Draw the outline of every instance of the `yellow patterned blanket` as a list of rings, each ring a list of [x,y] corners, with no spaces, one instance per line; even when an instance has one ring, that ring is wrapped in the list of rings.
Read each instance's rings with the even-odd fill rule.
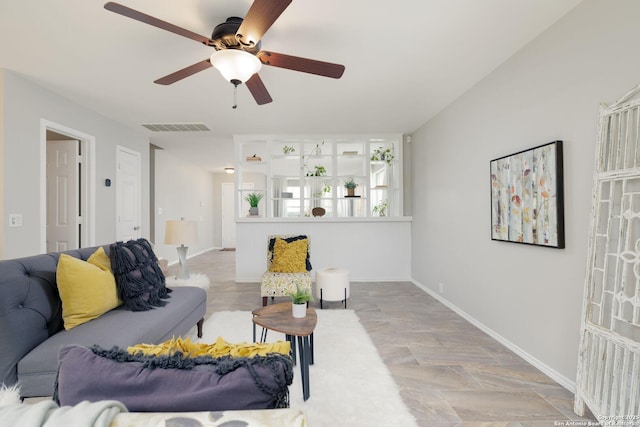
[[[190,338],[183,339],[178,337],[156,345],[152,344],[138,344],[127,348],[128,353],[132,355],[141,354],[149,356],[170,356],[178,352],[183,353],[185,357],[193,358],[201,356],[224,357],[222,356],[243,357],[265,356],[270,353],[279,353],[285,355],[289,355],[290,351],[290,343],[286,341],[280,341],[272,343],[244,343],[235,344],[225,341],[222,337],[218,337],[215,343],[211,344],[203,343],[193,343]]]

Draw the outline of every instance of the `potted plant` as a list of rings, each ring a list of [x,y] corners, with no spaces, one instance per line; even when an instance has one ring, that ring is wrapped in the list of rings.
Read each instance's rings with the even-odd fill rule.
[[[325,143],[324,139],[321,143],[317,143],[314,149],[312,150],[311,155],[315,156],[319,156],[322,155],[322,147]]]
[[[260,201],[263,197],[263,193],[250,193],[246,195],[245,200],[250,204],[250,208],[249,213],[252,216],[256,216],[259,214],[258,205]]]
[[[354,182],[352,178],[350,179],[344,183],[344,186],[347,190],[347,196],[350,197],[354,197],[355,195],[355,189],[358,185],[358,184]]]
[[[314,170],[313,172],[309,172],[308,171],[307,176],[317,176],[315,177],[325,176],[326,174],[326,169],[324,166],[320,165],[316,165],[314,166]]]
[[[388,203],[386,199],[385,199],[373,207],[373,213],[376,214],[376,213],[381,217],[385,216],[388,207]]]
[[[373,151],[371,157],[371,161],[385,161],[389,165],[391,165],[392,161],[395,157],[393,153],[391,148],[379,147]]]
[[[313,297],[311,293],[310,289],[301,289],[296,282],[296,291],[289,293],[292,300],[292,313],[293,317],[298,318],[302,318],[306,317],[307,305],[309,301],[313,301]]]

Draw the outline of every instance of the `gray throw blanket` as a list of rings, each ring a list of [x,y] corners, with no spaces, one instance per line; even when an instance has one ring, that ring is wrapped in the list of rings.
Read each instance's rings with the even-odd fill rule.
[[[2,425],[10,426],[31,427],[109,427],[114,417],[122,412],[127,412],[126,408],[122,403],[115,401],[103,401],[92,403],[84,401],[74,406],[66,406],[60,407],[53,401],[49,400],[31,404],[13,404],[0,407],[0,419]]]

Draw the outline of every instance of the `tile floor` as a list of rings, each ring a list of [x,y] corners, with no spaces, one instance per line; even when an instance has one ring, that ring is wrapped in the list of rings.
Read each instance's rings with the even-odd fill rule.
[[[399,387],[403,399],[421,426],[438,427],[464,426],[469,427],[535,427],[564,425],[563,421],[581,419],[572,412],[573,395],[534,367],[453,312],[410,282],[353,282],[351,286],[351,295],[347,306],[356,311]],[[189,271],[207,274],[211,281],[208,297],[207,316],[216,311],[235,310],[251,310],[261,305],[258,283],[235,283],[235,252],[213,250],[189,259]],[[325,309],[340,309],[340,302],[326,304]]]

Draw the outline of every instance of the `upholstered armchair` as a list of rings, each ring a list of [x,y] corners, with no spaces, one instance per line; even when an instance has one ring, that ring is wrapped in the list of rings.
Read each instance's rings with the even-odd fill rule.
[[[261,294],[263,301],[263,306],[267,305],[268,297],[275,297],[286,296],[295,291],[297,286],[301,289],[308,289],[311,293],[312,281],[310,272],[312,268],[310,261],[310,250],[309,237],[305,235],[269,235],[267,243],[267,270],[263,275],[261,281]]]

